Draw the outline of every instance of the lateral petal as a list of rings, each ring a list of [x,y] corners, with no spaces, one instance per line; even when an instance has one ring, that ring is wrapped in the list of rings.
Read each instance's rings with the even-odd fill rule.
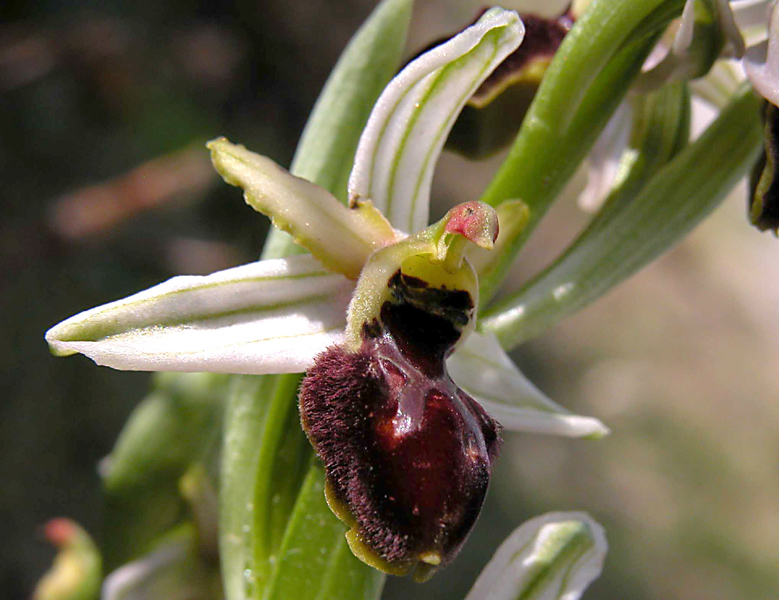
[[[292,175],[269,158],[250,151],[241,145],[233,144],[223,137],[208,143],[214,166],[227,183],[243,188],[246,202],[257,211],[269,216],[278,228],[291,234],[296,242],[308,250],[325,266],[352,279],[357,279],[363,264],[374,250],[399,239],[398,235],[380,212],[367,202],[347,208],[326,190],[306,180]]]
[[[388,218],[395,228],[408,232],[416,232],[428,224],[430,186],[435,164],[450,130],[466,102],[479,86],[504,59],[520,45],[524,35],[524,27],[516,12],[495,8],[485,13],[477,23],[443,44],[425,53],[405,67],[386,88],[377,102],[361,138],[349,182],[349,195],[351,205],[368,199]]]

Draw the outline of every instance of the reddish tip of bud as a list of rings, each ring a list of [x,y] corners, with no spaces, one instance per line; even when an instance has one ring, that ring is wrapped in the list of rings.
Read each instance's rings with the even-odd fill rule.
[[[66,518],[55,518],[46,523],[43,529],[44,535],[48,541],[58,548],[65,546],[72,541],[78,530],[78,526],[72,521]]]
[[[463,236],[480,247],[490,249],[497,239],[499,231],[498,217],[494,208],[480,201],[471,201],[458,205],[449,211],[445,231],[449,233],[455,233]]]

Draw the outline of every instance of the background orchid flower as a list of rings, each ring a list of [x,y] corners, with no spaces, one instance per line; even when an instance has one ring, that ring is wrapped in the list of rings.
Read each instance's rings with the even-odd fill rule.
[[[764,39],[771,4],[770,0],[686,0],[682,14],[674,25],[670,26],[644,63],[641,74],[634,83],[634,92],[655,90],[672,82],[690,80],[692,91],[720,108],[735,90],[743,76],[735,72],[726,59],[743,59],[743,64],[755,88],[765,96],[770,87],[766,57],[768,42]],[[595,213],[603,204],[612,190],[619,187],[629,171],[636,155],[635,139],[646,126],[640,114],[635,114],[629,98],[615,112],[588,157],[587,183],[578,200],[583,211]]]
[[[586,513],[550,513],[527,521],[506,538],[482,571],[464,600],[510,600],[529,596],[551,600],[578,600],[592,581],[600,575],[608,545],[603,528]],[[184,531],[151,553],[116,570],[103,582],[102,600],[120,600],[124,598],[168,598],[172,600],[195,598],[207,600],[220,597],[216,582],[193,548],[192,531]],[[35,600],[62,600],[64,596],[42,594]]]

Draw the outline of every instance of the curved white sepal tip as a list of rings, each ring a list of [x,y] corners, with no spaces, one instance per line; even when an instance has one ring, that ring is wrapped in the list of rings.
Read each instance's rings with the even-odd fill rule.
[[[360,140],[349,182],[350,203],[368,199],[387,216],[395,228],[408,232],[416,232],[428,224],[430,186],[434,168],[447,136],[465,103],[495,68],[519,46],[524,36],[524,26],[515,12],[496,8],[486,12],[478,22],[450,40],[427,52],[410,63],[387,86],[375,106]]]
[[[473,333],[447,362],[449,373],[458,385],[480,402],[487,412],[509,430],[577,437],[599,438],[610,433],[609,429],[598,419],[576,415],[552,401],[527,379],[504,351],[493,334]]]

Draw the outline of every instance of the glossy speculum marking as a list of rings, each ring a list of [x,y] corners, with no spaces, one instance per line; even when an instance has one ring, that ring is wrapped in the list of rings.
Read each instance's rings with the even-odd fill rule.
[[[362,345],[356,353],[335,345],[320,355],[306,375],[299,394],[303,426],[325,466],[329,502],[333,511],[353,529],[346,535],[355,554],[373,566],[394,574],[414,573],[415,580],[423,581],[456,556],[477,518],[487,490],[492,464],[499,448],[499,425],[449,377],[444,363],[471,318],[475,303],[467,291],[431,287],[420,279],[403,275],[399,269],[388,281],[390,295],[374,319],[362,327]]]

